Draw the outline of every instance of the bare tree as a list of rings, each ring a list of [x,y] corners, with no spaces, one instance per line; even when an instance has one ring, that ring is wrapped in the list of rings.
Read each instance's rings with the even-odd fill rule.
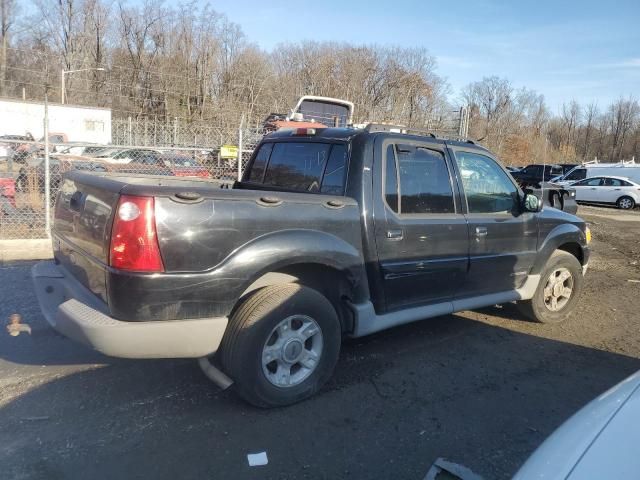
[[[617,102],[610,106],[609,113],[612,133],[611,158],[618,158],[622,157],[625,142],[631,131],[636,125],[640,109],[637,101],[631,98],[627,99],[620,98]]]
[[[164,114],[166,109],[166,96],[164,92],[154,88],[154,76],[152,71],[156,66],[156,61],[165,40],[162,22],[167,13],[162,6],[151,0],[147,0],[140,8],[133,7],[129,8],[120,3],[118,9],[120,24],[121,50],[125,59],[121,68],[124,76],[128,77],[129,85],[125,95],[129,97],[133,103],[138,115],[145,113],[150,114]]]
[[[115,117],[153,118],[166,124],[176,118],[199,125],[219,125],[225,133],[234,132],[242,114],[251,125],[259,125],[269,112],[287,113],[299,95],[312,94],[345,98],[356,103],[355,122],[387,121],[412,127],[438,129],[446,127],[446,112],[454,108],[448,100],[448,84],[438,73],[436,61],[426,49],[308,41],[280,44],[268,53],[248,41],[240,26],[207,4],[193,0],[164,3],[160,0],[142,0],[135,2],[108,0],[31,0],[34,8],[19,10],[17,0],[0,0],[0,95],[17,94],[19,85],[27,85],[27,97],[41,99],[44,84],[55,83],[61,69],[93,69],[68,77],[68,90],[75,103],[110,106]],[[621,99],[609,106],[581,105],[574,101],[566,102],[556,116],[551,114],[542,95],[527,88],[516,89],[507,79],[493,76],[468,84],[461,93],[461,101],[470,108],[470,134],[497,152],[505,161],[520,164],[535,161],[572,161],[596,156],[613,160],[640,155],[640,111],[636,99]],[[26,26],[22,33],[15,28],[18,23]]]
[[[591,145],[593,139],[595,127],[595,123],[599,114],[597,103],[593,102],[585,107],[584,115],[585,123],[583,128],[584,132],[583,142],[581,150],[581,155],[584,160],[588,160],[592,152]]]
[[[476,127],[476,134],[480,134],[478,140],[486,140],[488,143],[499,144],[501,140],[499,130],[503,129],[501,122],[510,105],[513,89],[508,80],[494,76],[482,78],[482,81],[470,83],[462,92],[462,97],[473,113],[479,117],[482,133],[480,133]]]
[[[1,44],[0,55],[0,96],[6,96],[7,56],[7,51],[10,31],[14,25],[18,11],[17,10],[15,0],[0,0],[0,40]]]

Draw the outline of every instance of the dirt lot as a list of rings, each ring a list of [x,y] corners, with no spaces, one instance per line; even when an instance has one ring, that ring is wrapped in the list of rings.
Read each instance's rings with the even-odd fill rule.
[[[132,361],[109,359],[70,342],[49,328],[39,313],[28,277],[30,264],[3,265],[0,269],[2,319],[17,311],[33,327],[33,335],[0,336],[0,477],[13,479],[216,478],[311,478],[422,479],[432,462],[440,456],[465,465],[488,479],[509,478],[544,438],[581,406],[640,367],[640,282],[640,258],[640,212],[622,213],[613,209],[581,207],[579,213],[592,224],[594,250],[581,306],[570,320],[554,327],[525,322],[511,305],[437,318],[346,343],[334,379],[317,397],[293,407],[267,411],[254,409],[237,398],[232,391],[220,392],[202,376],[194,361]],[[264,451],[268,453],[269,466],[248,467],[246,454]]]

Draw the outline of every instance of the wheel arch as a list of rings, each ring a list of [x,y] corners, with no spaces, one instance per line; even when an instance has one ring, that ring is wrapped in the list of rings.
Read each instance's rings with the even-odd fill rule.
[[[640,199],[635,197],[634,195],[627,193],[625,193],[616,199],[615,204],[619,205],[621,200],[625,198],[627,198],[631,199],[634,205],[634,207],[638,205]]]
[[[302,263],[292,263],[260,274],[243,292],[234,306],[234,310],[253,292],[268,286],[292,283],[297,283],[316,290],[327,298],[334,307],[341,323],[341,328],[344,333],[352,331],[354,326],[353,313],[347,304],[368,295],[368,291],[363,291],[362,285],[354,282],[347,271],[321,263],[304,262]]]
[[[571,254],[579,261],[581,265],[584,265],[584,261],[585,257],[583,249],[578,242],[573,241],[569,241],[558,246],[556,250],[561,250]]]
[[[586,247],[586,240],[585,233],[576,225],[567,223],[556,227],[548,234],[539,250],[537,259],[532,270],[531,274],[539,274],[544,268],[554,251],[559,250],[565,251],[575,256],[583,267],[588,260],[588,250]]]

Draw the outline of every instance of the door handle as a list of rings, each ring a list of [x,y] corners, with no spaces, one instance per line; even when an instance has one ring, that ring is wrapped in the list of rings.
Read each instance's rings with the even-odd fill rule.
[[[622,189],[618,188],[613,189],[616,191],[620,191]]]
[[[482,237],[486,236],[488,232],[486,227],[476,227],[475,231],[476,235],[476,237]]]
[[[391,230],[387,230],[386,235],[387,239],[396,240],[402,239],[403,237],[403,231],[400,229],[393,229]]]
[[[594,187],[592,188],[589,189],[591,190],[596,190],[596,188]]]

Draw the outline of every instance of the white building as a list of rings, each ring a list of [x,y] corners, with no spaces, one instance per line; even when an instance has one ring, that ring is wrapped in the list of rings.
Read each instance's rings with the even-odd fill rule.
[[[69,142],[81,142],[105,144],[111,143],[111,110],[107,108],[100,108],[79,106],[63,105],[50,102],[48,107],[49,115],[49,132],[65,134]],[[36,141],[44,137],[44,103],[18,100],[0,99],[0,135],[25,135],[30,132]]]

